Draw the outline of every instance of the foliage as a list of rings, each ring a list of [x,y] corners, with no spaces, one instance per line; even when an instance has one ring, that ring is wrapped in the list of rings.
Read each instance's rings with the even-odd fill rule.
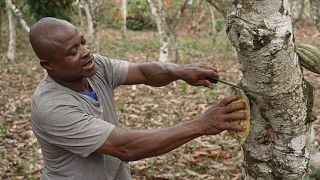
[[[69,13],[70,13],[72,9],[72,5],[73,1],[71,0],[40,0],[42,1],[36,0],[26,0],[26,4],[29,6],[29,10],[35,20],[38,20],[44,17],[54,17],[67,20],[70,21]]]
[[[130,29],[134,30],[138,30],[154,28],[154,25],[151,18],[151,14],[149,10],[148,5],[145,0],[127,0],[127,27]]]
[[[225,23],[225,20],[223,19],[218,19],[216,20],[215,29],[218,33],[219,32],[221,31]]]

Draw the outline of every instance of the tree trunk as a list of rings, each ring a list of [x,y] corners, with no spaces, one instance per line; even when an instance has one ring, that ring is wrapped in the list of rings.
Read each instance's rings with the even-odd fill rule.
[[[3,18],[3,14],[5,14],[0,11],[0,54],[3,50],[2,42],[3,40],[2,36],[2,32]]]
[[[84,25],[82,13],[82,9],[84,8],[82,4],[81,5],[80,1],[77,1],[78,5],[77,7],[78,11],[79,21],[80,24],[79,24],[82,30],[84,27]]]
[[[8,0],[5,1],[6,5],[6,9],[8,17],[9,27],[9,43],[8,48],[7,57],[10,61],[14,61],[16,57],[16,35],[15,24],[14,20],[13,13],[10,7],[10,1]]]
[[[126,1],[127,0],[122,0],[121,10],[122,18],[122,33],[123,39],[126,39],[126,23],[127,25],[126,21],[127,17],[126,18],[127,14]]]
[[[289,1],[291,2],[291,15],[293,24],[296,24],[299,20],[300,22],[303,13],[305,4],[305,0],[293,0]]]
[[[190,3],[186,0],[184,1],[182,6],[175,12],[174,17],[170,17],[170,24],[168,19],[166,18],[168,18],[165,12],[163,1],[164,0],[157,0],[157,6],[156,3],[152,0],[147,0],[148,3],[152,13],[155,19],[159,35],[160,35],[160,46],[159,61],[162,62],[172,61],[176,62],[178,58],[177,45],[176,38],[177,40],[177,27],[186,8],[188,3]]]
[[[215,40],[217,32],[216,29],[216,23],[214,13],[214,8],[208,1],[207,4],[209,8],[212,26],[212,33],[213,41]]]
[[[227,32],[230,40],[237,51],[238,58],[243,76],[241,86],[247,91],[250,101],[251,113],[251,123],[250,134],[243,147],[244,152],[243,179],[279,179],[302,180],[308,168],[309,156],[309,151],[306,146],[309,139],[308,131],[309,127],[305,124],[306,114],[307,113],[306,100],[303,93],[303,75],[300,68],[297,55],[295,52],[292,23],[289,13],[290,5],[288,0],[258,0],[228,0],[227,25]]]
[[[314,23],[318,31],[320,32],[320,15],[319,8],[320,2],[319,4],[318,0],[310,0],[311,8],[312,8],[312,12],[311,12]]]
[[[223,15],[223,17],[227,17],[226,16],[227,11],[226,0],[207,0],[207,2],[211,4],[218,12],[220,12],[221,15]]]
[[[12,2],[11,0],[6,0],[6,2],[8,6],[19,20],[20,23],[24,30],[28,33],[30,32],[30,28],[24,19],[20,10],[17,8],[16,7]]]
[[[89,38],[92,38],[94,34],[94,30],[93,19],[91,14],[90,9],[88,2],[85,2],[83,6],[86,14],[87,20],[87,30]]]

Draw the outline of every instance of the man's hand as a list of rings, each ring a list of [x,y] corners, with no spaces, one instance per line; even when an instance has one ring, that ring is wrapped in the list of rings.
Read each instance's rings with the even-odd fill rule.
[[[213,85],[212,84],[209,80],[207,80],[208,77],[219,78],[218,74],[217,73],[217,69],[214,67],[210,67],[200,63],[194,63],[192,64],[188,64],[182,65],[177,68],[174,73],[177,78],[185,81],[189,84],[195,86],[202,86],[212,88]]]
[[[233,102],[239,99],[239,96],[234,95],[236,96],[231,96],[227,97],[222,100],[215,106],[211,108],[206,112],[199,118],[199,122],[202,129],[204,135],[215,135],[220,133],[225,130],[228,130],[241,131],[245,130],[245,127],[240,125],[232,125],[228,122],[235,120],[244,120],[247,118],[247,114],[242,112],[236,112],[236,111],[247,108],[245,103],[241,102]]]

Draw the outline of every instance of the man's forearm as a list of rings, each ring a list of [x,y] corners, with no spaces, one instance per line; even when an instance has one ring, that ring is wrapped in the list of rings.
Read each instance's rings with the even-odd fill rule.
[[[148,63],[144,64],[139,67],[141,72],[142,72],[146,80],[144,84],[157,87],[162,86],[164,86],[172,82],[173,81],[177,80],[180,78],[176,72],[177,72],[177,69],[181,68],[182,65],[168,63],[156,62],[151,62],[153,63]]]
[[[114,129],[108,138],[104,145],[104,148],[99,148],[98,152],[106,153],[117,157],[125,161],[131,161],[154,156],[162,154],[170,151],[193,139],[202,135],[201,127],[197,121],[190,122],[186,122],[169,128],[162,129],[158,129],[139,131],[134,131],[124,132],[118,129]]]

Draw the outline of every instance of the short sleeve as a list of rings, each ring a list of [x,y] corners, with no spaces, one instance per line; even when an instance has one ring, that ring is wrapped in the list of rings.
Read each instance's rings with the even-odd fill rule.
[[[98,66],[98,70],[104,77],[107,80],[108,84],[112,86],[113,88],[113,90],[116,86],[124,84],[124,83],[126,80],[128,72],[129,66],[129,62],[122,60],[114,59],[110,59],[106,57],[100,55],[96,55],[95,53],[94,57],[95,61]]]
[[[33,124],[35,132],[43,139],[50,143],[83,157],[87,156],[98,149],[106,140],[112,131],[115,126],[101,119],[99,119],[94,117],[88,114],[78,106],[72,104],[66,103],[58,105],[53,105],[54,101],[39,109],[37,113],[37,122],[34,122]]]

